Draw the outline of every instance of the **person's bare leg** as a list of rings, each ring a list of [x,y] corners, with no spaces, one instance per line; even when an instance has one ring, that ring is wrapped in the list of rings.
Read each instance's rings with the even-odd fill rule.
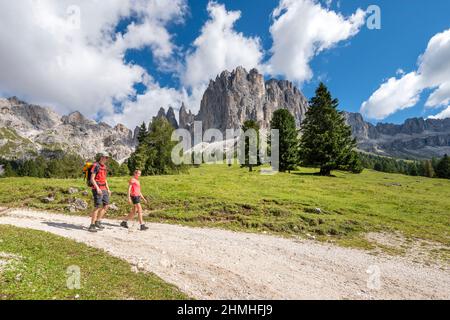
[[[126,217],[124,221],[132,221],[134,219],[135,213],[135,207],[133,206],[130,212],[127,217]]]
[[[138,217],[140,225],[143,225],[144,224],[143,219],[143,212],[141,204],[139,204],[135,207],[137,207],[138,215]]]
[[[100,208],[96,208],[91,214],[91,225],[95,224],[95,223],[97,220],[97,218],[101,209]]]
[[[99,212],[97,221],[101,221],[103,219],[107,212],[109,208],[109,206],[107,206],[103,207],[101,210],[100,208],[100,212]]]

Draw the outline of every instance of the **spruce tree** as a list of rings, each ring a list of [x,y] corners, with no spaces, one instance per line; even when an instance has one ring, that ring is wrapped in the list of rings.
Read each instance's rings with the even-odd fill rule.
[[[413,162],[408,165],[408,174],[412,176],[418,176],[419,174],[418,169],[415,162]]]
[[[119,174],[119,176],[126,176],[130,175],[130,172],[128,166],[126,162],[125,162],[120,165]]]
[[[450,179],[450,159],[446,153],[437,165],[436,172],[437,177],[446,179]]]
[[[296,127],[295,119],[289,111],[285,109],[279,109],[273,113],[273,117],[271,121],[271,130],[279,130],[279,171],[284,172],[294,170],[296,169],[298,162],[298,133]]]
[[[147,128],[145,122],[143,122],[139,129],[138,136],[137,134],[137,139],[139,143],[143,143],[147,135]]]
[[[424,176],[431,178],[433,178],[435,175],[435,173],[432,162],[431,160],[426,160],[425,162],[424,160],[423,166]]]
[[[175,129],[173,127],[165,118],[156,118],[151,124],[145,141],[147,158],[143,171],[145,175],[172,174],[185,170],[185,166],[181,165],[175,165],[172,159],[172,149],[176,146],[177,142],[171,140],[172,134]]]
[[[13,168],[13,167],[10,162],[7,162],[4,166],[4,177],[15,177],[17,175]]]
[[[338,104],[338,100],[333,98],[325,85],[322,82],[317,89],[315,97],[311,99],[309,109],[307,113],[301,129],[302,136],[300,142],[300,158],[303,164],[307,166],[316,166],[320,167],[320,175],[329,176],[332,170],[337,169],[351,171],[357,173],[362,171],[359,156],[354,150],[356,147],[356,141],[352,136],[351,127],[345,124],[345,119],[342,113],[337,110]]]
[[[381,163],[379,162],[377,162],[374,166],[374,170],[377,171],[381,172],[383,171],[383,167]]]
[[[140,169],[143,175],[172,174],[185,170],[185,166],[179,166],[174,164],[171,158],[173,148],[177,143],[171,140],[174,129],[165,118],[155,118],[150,125],[148,130],[146,130],[145,136],[139,144],[135,151],[128,160],[128,167],[130,172],[134,172],[136,169]]]
[[[128,160],[127,164],[129,172],[133,172],[136,170],[143,170],[144,168],[147,156],[146,155],[146,150],[148,146],[146,144],[146,140],[148,135],[148,131],[145,122],[143,122],[138,131],[137,138],[138,144],[135,151]]]

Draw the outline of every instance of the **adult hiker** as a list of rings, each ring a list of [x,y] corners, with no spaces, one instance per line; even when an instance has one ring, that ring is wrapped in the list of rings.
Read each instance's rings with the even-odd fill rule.
[[[88,230],[90,232],[97,232],[97,229],[102,230],[104,229],[101,222],[107,211],[109,207],[110,198],[111,194],[107,180],[107,168],[106,164],[110,156],[102,153],[97,156],[97,162],[93,164],[90,170],[90,184],[92,188],[93,197],[94,203],[95,208],[91,215],[91,224]]]
[[[141,187],[139,179],[141,175],[141,170],[136,170],[133,175],[129,183],[128,194],[128,202],[133,205],[131,211],[128,216],[121,224],[121,226],[128,229],[128,221],[133,221],[136,213],[138,214],[138,218],[140,225],[140,230],[145,232],[149,228],[144,224],[143,217],[143,212],[141,204],[141,199],[148,203],[147,199],[143,195],[141,191]]]

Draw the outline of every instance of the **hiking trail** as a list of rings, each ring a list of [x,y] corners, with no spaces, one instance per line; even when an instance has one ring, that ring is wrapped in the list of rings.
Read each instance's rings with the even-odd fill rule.
[[[365,251],[340,247],[308,240],[287,239],[266,235],[235,232],[217,229],[188,227],[163,224],[148,224],[150,230],[140,233],[137,224],[130,224],[130,230],[120,228],[118,220],[104,220],[105,230],[95,234],[87,233],[89,218],[85,217],[63,215],[19,209],[11,209],[0,212],[0,224],[45,231],[103,250],[130,263],[134,271],[148,271],[173,284],[192,297],[198,299],[450,299],[450,269],[448,265],[426,265],[413,262],[402,256],[373,255]]]

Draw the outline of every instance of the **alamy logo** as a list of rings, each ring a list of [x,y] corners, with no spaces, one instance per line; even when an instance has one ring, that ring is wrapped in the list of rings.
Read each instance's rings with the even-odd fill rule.
[[[176,165],[189,164],[194,164],[198,165],[203,163],[210,164],[233,164],[236,160],[240,164],[254,165],[263,164],[270,164],[272,170],[262,170],[261,173],[266,174],[272,174],[279,171],[279,130],[258,130],[250,129],[244,132],[242,129],[230,129],[226,130],[225,139],[223,133],[217,129],[209,129],[203,132],[202,126],[202,122],[198,121],[194,123],[194,131],[193,133],[185,129],[178,129],[173,132],[172,137],[172,141],[180,142],[173,148],[171,156],[172,162]]]
[[[367,11],[366,11],[368,15],[366,23],[368,29],[371,30],[380,30],[381,28],[381,8],[377,5],[370,5],[367,9]]]
[[[81,289],[81,271],[79,266],[73,265],[74,266],[69,266],[66,271],[67,278],[66,283],[68,289],[73,290]]]
[[[367,270],[367,274],[369,274],[369,277],[367,281],[367,288],[371,290],[380,290],[381,288],[381,270],[379,266],[375,265],[371,265]]]

